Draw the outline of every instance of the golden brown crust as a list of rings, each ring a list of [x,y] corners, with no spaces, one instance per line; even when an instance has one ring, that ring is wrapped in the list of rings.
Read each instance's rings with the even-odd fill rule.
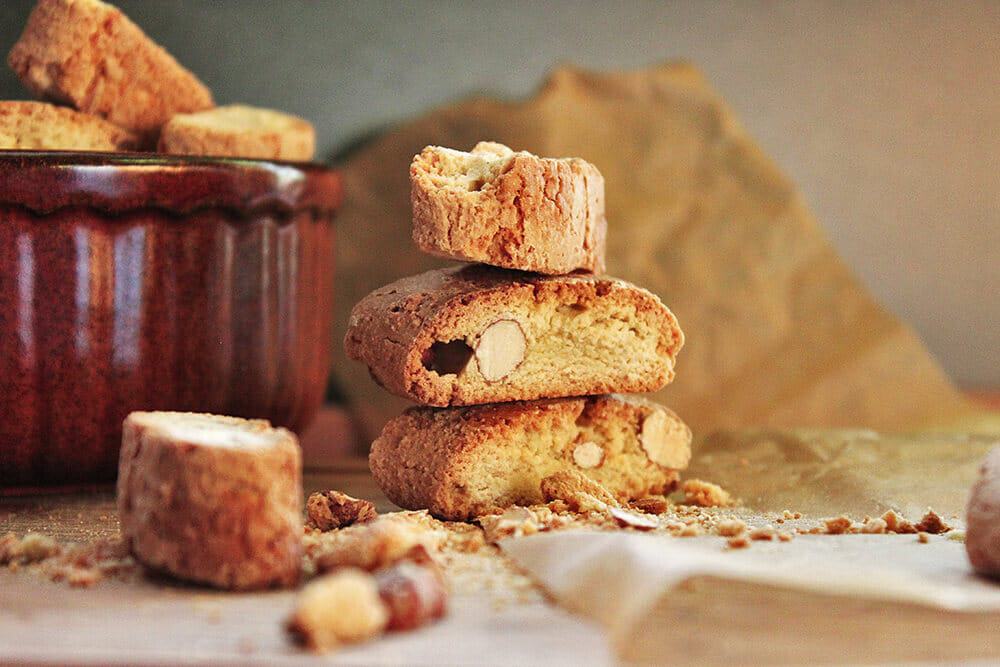
[[[125,421],[118,482],[118,506],[122,535],[137,560],[150,567],[186,580],[228,589],[249,589],[292,585],[298,580],[302,553],[302,519],[301,454],[295,435],[283,429],[273,429],[267,421],[177,413],[132,413]],[[201,425],[207,424],[224,432],[238,431],[241,436],[253,439],[251,445],[227,444],[200,436]],[[179,437],[175,425],[190,428],[192,436]]]
[[[140,140],[136,135],[101,118],[43,102],[17,101],[0,101],[0,149],[31,150],[129,151],[140,148]]]
[[[367,365],[374,379],[389,391],[426,405],[452,406],[617,392],[637,393],[655,391],[673,379],[675,358],[683,343],[683,335],[673,314],[652,293],[614,278],[589,275],[543,276],[476,265],[437,270],[397,281],[370,294],[353,308],[345,341],[346,355]],[[471,350],[478,345],[484,329],[500,320],[517,321],[527,341],[523,362],[501,379],[491,381],[481,374],[479,361],[473,356],[461,370],[436,366],[439,347],[453,340]]]
[[[213,106],[211,93],[196,77],[153,41],[118,9],[98,0],[39,0],[20,38],[8,55],[8,62],[27,88],[42,97],[69,104],[80,111],[101,116],[117,125],[152,136],[174,114],[208,109]]]
[[[313,158],[315,149],[315,130],[310,123],[298,117],[276,111],[239,105],[230,105],[196,113],[175,115],[163,126],[158,149],[164,153],[282,160],[287,161],[308,161]]]
[[[377,483],[393,502],[407,509],[427,509],[438,517],[455,520],[470,519],[513,504],[527,505],[544,502],[540,482],[549,475],[564,470],[577,470],[623,500],[668,492],[677,484],[677,471],[656,464],[648,459],[640,443],[641,423],[653,412],[662,411],[680,424],[678,416],[654,403],[631,397],[598,396],[448,409],[412,408],[388,423],[372,447],[369,463]],[[582,469],[573,460],[573,450],[582,441],[593,442],[605,450],[604,460],[599,467]],[[676,448],[690,454],[690,430],[685,441],[677,441]]]
[[[469,153],[429,145],[412,160],[410,172],[413,219],[413,240],[420,249],[431,254],[459,260],[480,262],[500,267],[550,274],[564,274],[577,270],[604,272],[606,226],[603,178],[595,166],[581,159],[559,159],[541,158],[523,151],[515,152],[500,144],[481,142]]]

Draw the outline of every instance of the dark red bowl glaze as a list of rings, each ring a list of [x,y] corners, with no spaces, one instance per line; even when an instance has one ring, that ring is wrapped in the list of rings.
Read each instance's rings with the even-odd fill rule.
[[[266,418],[295,430],[305,427],[322,401],[330,360],[334,235],[333,218],[343,196],[339,174],[323,166],[243,160],[159,156],[0,151],[0,486],[46,485],[111,480],[115,474],[123,417],[137,409],[187,410]]]

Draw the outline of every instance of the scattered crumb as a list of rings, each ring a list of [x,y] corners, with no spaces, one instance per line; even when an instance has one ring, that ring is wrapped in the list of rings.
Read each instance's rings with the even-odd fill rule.
[[[704,507],[727,507],[733,504],[731,495],[721,487],[713,483],[695,479],[684,481],[682,488],[686,504]]]
[[[892,509],[883,514],[881,518],[886,524],[886,532],[890,533],[905,534],[912,534],[917,532],[916,528],[908,521],[898,516]]]
[[[342,644],[369,640],[381,634],[387,626],[389,619],[389,611],[380,596],[377,582],[374,576],[358,568],[343,568],[332,574],[317,579],[310,583],[300,592],[292,615],[286,626],[293,637],[313,652],[321,653],[330,651]]]
[[[825,532],[832,535],[848,533],[852,529],[853,523],[848,517],[842,515],[837,517],[823,520],[825,528]]]
[[[789,542],[794,538],[793,534],[788,532],[782,531],[777,534],[779,541],[784,542]]]
[[[917,538],[919,543],[929,543],[929,534],[925,532],[921,531],[917,533]]]
[[[735,537],[745,532],[747,527],[745,523],[738,519],[728,519],[719,523],[716,528],[716,532],[720,535],[726,537]]]
[[[648,496],[646,497],[632,501],[629,505],[634,509],[649,514],[657,515],[664,514],[670,507],[670,502],[665,496]]]
[[[930,534],[939,534],[946,533],[952,529],[945,523],[940,516],[928,507],[927,512],[914,527],[918,532],[922,532]]]
[[[605,487],[575,470],[569,469],[545,477],[540,484],[542,494],[546,501],[563,501],[572,509],[579,512],[598,511],[604,511],[609,507],[620,507],[618,500]]]
[[[740,549],[749,547],[751,542],[749,538],[745,533],[737,536],[732,537],[727,540],[727,546],[731,549]]]
[[[332,490],[310,494],[306,505],[307,523],[309,527],[324,531],[345,527],[357,523],[362,523],[374,520],[378,515],[374,505],[370,501],[358,499],[337,491]]]
[[[699,536],[703,534],[701,529],[698,524],[690,524],[685,526],[676,534],[680,537],[695,537]]]
[[[873,519],[870,518],[863,524],[861,532],[867,534],[884,534],[887,530],[887,524],[883,519],[879,518]]]
[[[785,509],[782,514],[782,518],[785,520],[797,520],[802,518],[802,514],[799,512],[794,512],[794,513],[789,510]]]
[[[954,541],[963,542],[965,541],[966,534],[965,531],[957,530],[952,530],[947,533],[947,539]]]
[[[765,525],[751,530],[748,535],[751,540],[758,541],[773,541],[776,537],[776,531],[771,525]]]
[[[353,567],[369,571],[390,565],[406,558],[416,549],[422,549],[433,554],[439,547],[438,539],[433,533],[398,518],[398,514],[382,516],[370,522],[358,524],[337,530],[324,532],[318,531],[307,532],[304,537],[306,564],[306,573],[321,573],[344,567]]]

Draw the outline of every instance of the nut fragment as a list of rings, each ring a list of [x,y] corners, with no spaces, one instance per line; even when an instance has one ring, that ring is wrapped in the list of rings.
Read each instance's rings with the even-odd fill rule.
[[[641,445],[646,454],[651,461],[663,467],[674,469],[685,469],[690,461],[691,453],[690,447],[692,436],[690,429],[673,414],[661,409],[657,409],[651,412],[644,420],[641,427],[640,438]]]
[[[644,531],[649,530],[653,530],[659,527],[659,522],[656,518],[649,515],[633,512],[616,507],[609,507],[607,511],[621,526],[628,527]]]
[[[326,531],[347,526],[356,523],[362,523],[376,519],[377,513],[374,504],[369,501],[355,498],[340,492],[332,490],[310,494],[307,503],[307,525],[322,531]]]
[[[342,643],[365,641],[382,633],[390,619],[389,611],[382,600],[375,577],[360,570],[347,568],[330,575],[319,578],[306,586],[299,595],[294,612],[287,625],[288,631],[313,652],[329,651]]]
[[[598,468],[603,462],[605,454],[604,449],[599,445],[591,441],[585,441],[576,445],[573,451],[573,461],[580,467],[586,469]]]
[[[447,591],[443,575],[438,567],[432,562],[421,564],[406,561],[375,573],[379,594],[389,613],[387,630],[411,630],[443,616],[447,605]]]
[[[501,319],[488,326],[480,335],[475,347],[474,355],[477,361],[480,373],[488,382],[497,381],[506,377],[516,369],[525,358],[527,342],[521,327],[516,321],[509,319]]]

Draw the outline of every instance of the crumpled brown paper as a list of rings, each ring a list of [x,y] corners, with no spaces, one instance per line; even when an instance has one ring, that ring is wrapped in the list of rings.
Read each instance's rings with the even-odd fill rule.
[[[474,99],[441,108],[396,129],[361,148],[343,162],[347,202],[339,218],[340,238],[336,301],[334,373],[369,439],[407,404],[377,388],[364,367],[344,358],[341,343],[350,308],[369,291],[401,277],[443,264],[418,252],[412,244],[407,164],[428,143],[468,149],[481,140],[495,140],[545,156],[580,156],[596,164],[607,178],[608,272],[653,290],[676,312],[688,339],[679,359],[677,381],[656,396],[679,412],[699,434],[722,426],[855,426],[889,430],[954,418],[968,408],[913,333],[873,301],[841,262],[794,187],[750,139],[725,104],[692,66],[673,64],[633,72],[606,74],[567,68],[557,69],[534,98],[521,102]]]
[[[685,477],[708,479],[723,486],[750,511],[780,513],[784,508],[814,517],[848,515],[860,517],[866,514],[876,516],[891,509],[916,519],[930,507],[944,516],[963,516],[969,490],[988,451],[1000,445],[1000,437],[968,434],[937,434],[881,435],[871,431],[802,430],[784,431],[758,429],[742,431],[719,431],[699,441]]]

